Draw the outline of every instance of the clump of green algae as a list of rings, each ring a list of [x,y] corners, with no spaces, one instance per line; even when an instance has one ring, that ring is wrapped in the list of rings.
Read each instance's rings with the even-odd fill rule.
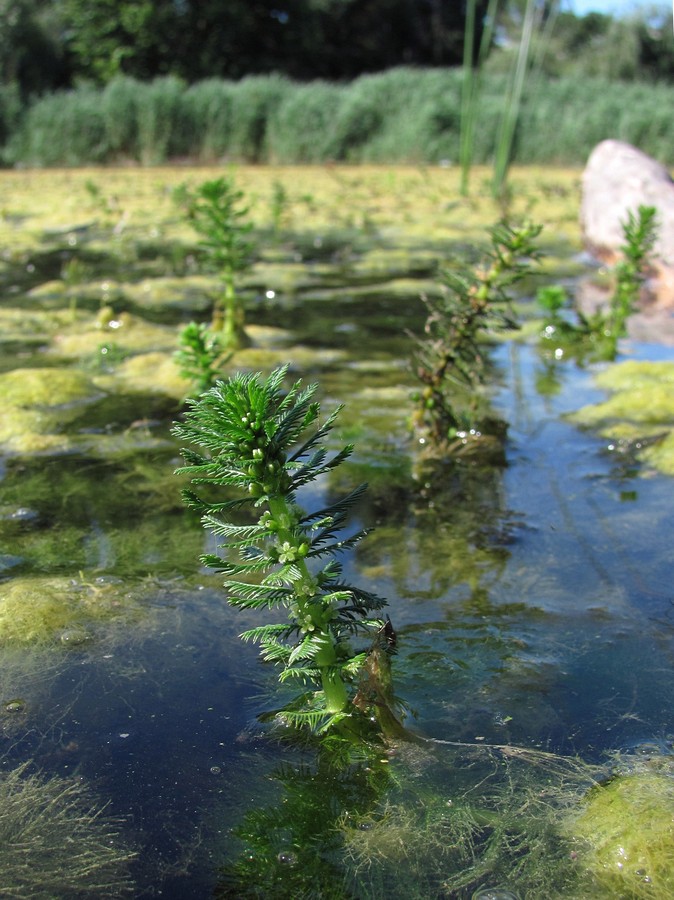
[[[644,362],[629,360],[608,367],[597,376],[596,382],[598,386],[611,392],[611,396],[603,402],[586,406],[570,415],[569,419],[576,424],[597,429],[601,435],[615,441],[628,442],[635,447],[639,459],[666,474],[674,476],[674,362]]]
[[[34,900],[57,900],[61,898],[116,897],[131,894],[133,886],[127,867],[136,855],[120,837],[120,823],[105,815],[84,784],[79,780],[30,774],[28,763],[0,774],[0,895],[9,898],[30,898]]]
[[[620,775],[590,791],[577,818],[572,818],[569,823],[576,840],[585,847],[581,860],[609,897],[649,898],[661,900],[674,896],[674,758],[657,757],[634,773]]]
[[[0,647],[11,645],[34,645],[59,642],[66,646],[78,646],[93,639],[96,626],[115,621],[136,621],[144,615],[140,597],[135,597],[129,588],[112,581],[87,582],[63,577],[18,576],[0,585]]]

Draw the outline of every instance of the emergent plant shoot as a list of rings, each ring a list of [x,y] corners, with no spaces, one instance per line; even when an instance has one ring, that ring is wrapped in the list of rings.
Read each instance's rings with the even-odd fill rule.
[[[221,376],[221,366],[232,357],[232,352],[224,351],[220,333],[212,330],[206,323],[191,322],[181,330],[179,338],[179,349],[174,356],[175,361],[179,368],[181,376],[193,384],[193,394],[197,396],[212,387]]]
[[[615,358],[618,340],[626,335],[627,318],[635,311],[650,262],[650,257],[657,235],[656,211],[654,207],[639,206],[636,215],[630,210],[623,226],[624,243],[621,247],[622,257],[615,267],[615,286],[607,309],[601,309],[589,315],[577,310],[577,324],[561,315],[567,298],[563,288],[552,286],[539,291],[537,297],[539,304],[547,313],[542,338],[547,343],[554,342],[555,351],[561,354],[567,353],[576,358],[611,360]]]
[[[440,444],[478,425],[479,387],[484,383],[488,365],[488,357],[484,348],[484,338],[488,332],[518,328],[511,308],[508,290],[530,272],[532,262],[540,255],[534,243],[542,227],[529,223],[516,227],[502,223],[491,229],[491,248],[483,262],[474,269],[461,272],[445,271],[443,275],[444,290],[440,297],[423,297],[429,312],[425,325],[425,338],[417,339],[416,374],[424,386],[420,394],[415,424],[436,444]]]
[[[350,444],[330,457],[324,443],[334,424],[339,408],[319,424],[320,405],[313,400],[317,384],[303,388],[298,380],[287,393],[282,388],[286,367],[279,367],[264,381],[260,374],[235,374],[227,382],[219,382],[197,400],[190,400],[184,422],[175,425],[173,433],[204,451],[182,450],[186,465],[177,471],[191,475],[193,484],[215,489],[233,489],[230,499],[209,500],[188,489],[184,493],[185,503],[201,511],[204,527],[222,539],[223,556],[211,554],[201,557],[205,565],[227,576],[228,601],[236,608],[286,610],[285,620],[252,628],[240,637],[260,643],[263,657],[282,666],[281,682],[293,680],[314,688],[282,712],[286,721],[323,731],[358,709],[350,702],[350,692],[369,654],[351,650],[350,637],[357,635],[377,635],[385,626],[369,614],[384,607],[385,600],[342,581],[342,568],[336,557],[362,540],[363,531],[341,538],[348,510],[366,489],[363,484],[329,507],[308,514],[296,504],[297,490],[340,465],[353,452]],[[258,510],[257,520],[244,524],[234,524],[231,514],[244,508]]]
[[[246,218],[250,209],[243,204],[244,192],[236,189],[232,178],[223,177],[202,183],[193,193],[184,185],[175,192],[178,202],[186,208],[188,218],[195,229],[203,238],[199,244],[210,262],[220,275],[223,286],[221,296],[214,306],[211,329],[220,334],[222,344],[225,349],[235,349],[245,343],[245,316],[244,307],[236,285],[237,275],[250,268],[254,245],[248,238],[253,226]]]
[[[624,244],[621,246],[622,258],[615,267],[616,283],[607,324],[608,331],[617,338],[626,336],[626,320],[635,311],[641,288],[646,276],[651,254],[657,235],[656,211],[654,207],[640,205],[636,216],[629,210],[627,221],[623,223]]]

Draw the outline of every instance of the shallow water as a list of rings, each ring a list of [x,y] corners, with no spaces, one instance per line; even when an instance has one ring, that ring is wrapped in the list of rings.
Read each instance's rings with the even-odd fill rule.
[[[505,342],[493,352],[499,375],[492,402],[509,424],[506,466],[429,462],[408,432],[411,342],[404,331],[418,331],[424,317],[418,291],[430,272],[417,263],[387,269],[379,258],[364,282],[364,268],[322,261],[323,289],[307,266],[308,288],[270,298],[259,290],[251,298],[250,321],[277,330],[275,356],[242,356],[243,365],[270,366],[285,354],[301,377],[319,381],[324,404],[346,403],[335,440],[356,442],[352,461],[301,498],[308,507],[367,479],[371,489],[354,513],[353,524],[376,528],[345,563],[349,577],[387,598],[399,645],[394,664],[395,689],[412,711],[408,726],[430,740],[424,753],[403,748],[389,763],[390,781],[374,787],[367,777],[329,781],[309,752],[278,745],[257,722],[258,713],[274,706],[275,677],[237,637],[256,617],[228,609],[216,577],[200,568],[197,556],[209,546],[197,520],[181,506],[179,480],[171,474],[180,459],[167,427],[179,413],[179,400],[161,392],[117,393],[104,365],[91,376],[105,393],[73,417],[60,405],[62,422],[49,431],[63,440],[34,452],[7,449],[1,460],[0,587],[17,601],[14,633],[6,620],[2,653],[1,766],[7,770],[27,760],[43,774],[83,778],[110,814],[121,818],[120,832],[135,851],[133,896],[207,897],[219,882],[219,896],[302,896],[278,880],[258,894],[230,884],[221,871],[244,847],[231,834],[253,811],[294,809],[270,854],[290,872],[307,865],[297,841],[313,820],[318,867],[313,897],[470,897],[474,889],[501,884],[513,859],[491,859],[462,886],[450,881],[451,868],[467,867],[466,859],[434,845],[412,892],[412,865],[399,842],[424,842],[434,803],[457,807],[464,797],[475,797],[484,815],[512,814],[500,790],[509,778],[515,794],[537,783],[490,747],[526,748],[605,767],[614,753],[672,751],[672,661],[671,533],[674,516],[674,482],[565,420],[564,415],[604,396],[593,384],[593,370],[564,361],[555,367],[556,390],[543,392],[544,363],[532,342]],[[2,371],[60,365],[58,344],[17,339],[3,347]],[[52,599],[32,633],[21,632],[21,606],[37,594]],[[624,343],[622,354],[674,360],[674,350]],[[46,305],[18,293],[11,304],[25,311]],[[91,375],[92,358],[82,352],[81,367]],[[552,764],[541,776],[547,785],[556,778]],[[322,807],[320,794],[334,795],[330,809]],[[176,313],[165,309],[160,321],[176,322]],[[335,844],[336,822],[347,837]],[[612,896],[595,885],[593,896]]]

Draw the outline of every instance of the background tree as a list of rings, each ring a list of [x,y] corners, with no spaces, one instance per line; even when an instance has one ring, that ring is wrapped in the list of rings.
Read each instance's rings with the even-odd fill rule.
[[[65,50],[60,29],[60,20],[53,3],[42,0],[0,0],[0,80],[3,85],[16,85],[24,96],[39,93],[47,89],[64,86],[68,81],[69,75]]]
[[[86,0],[61,0],[60,6],[65,38],[77,75],[105,83],[120,72],[142,79],[162,74],[175,74],[190,82],[209,77],[241,78],[246,75],[279,72],[298,79],[324,78],[344,79],[398,65],[457,65],[461,60],[465,15],[464,4],[433,0],[238,0]]]

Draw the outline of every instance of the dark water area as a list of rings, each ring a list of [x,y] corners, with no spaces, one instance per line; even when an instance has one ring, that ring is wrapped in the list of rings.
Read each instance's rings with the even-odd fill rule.
[[[367,479],[371,490],[353,512],[351,526],[375,529],[344,562],[347,577],[386,598],[399,641],[393,667],[396,691],[411,711],[405,724],[426,741],[424,751],[399,747],[380,782],[354,767],[353,780],[325,774],[310,750],[282,743],[257,718],[278,701],[276,673],[236,636],[260,619],[229,608],[216,576],[200,567],[198,555],[214,548],[180,498],[179,451],[168,430],[180,407],[167,397],[109,394],[62,423],[62,434],[77,433],[79,443],[59,452],[7,453],[1,461],[2,586],[20,603],[37,591],[51,600],[39,623],[1,649],[0,773],[28,761],[30,773],[84,781],[119,826],[118,835],[136,854],[130,865],[131,886],[71,889],[25,892],[15,896],[254,897],[472,897],[480,887],[506,886],[514,860],[529,852],[537,874],[522,875],[528,896],[618,896],[605,886],[571,888],[567,871],[536,830],[551,810],[520,817],[531,832],[512,856],[512,821],[526,792],[556,791],[555,814],[575,802],[602,767],[606,778],[617,755],[672,754],[674,600],[671,575],[674,480],[609,447],[608,441],[565,420],[566,414],[605,396],[594,384],[594,370],[565,360],[554,366],[555,392],[540,389],[546,366],[534,343],[507,341],[495,348],[494,408],[509,424],[505,466],[429,459],[410,433],[409,331],[418,332],[425,314],[417,292],[378,285],[365,295],[347,282],[327,298],[319,293],[251,307],[251,320],[283,329],[313,355],[293,370],[310,381],[317,378],[325,405],[346,403],[334,441],[356,443],[352,461],[299,498],[310,508]],[[251,840],[267,829],[269,855],[282,874],[256,887]],[[673,360],[672,349],[625,343],[621,351],[635,358]],[[448,854],[462,840],[471,844],[472,877],[451,881],[452,871],[469,870],[465,849]],[[558,758],[576,765],[571,800],[559,799],[571,777]],[[469,797],[476,801],[460,820],[446,817]],[[111,450],[98,440],[121,435],[134,439]],[[546,894],[541,870],[563,870]],[[423,878],[400,848],[404,843],[421,859]],[[517,749],[542,754],[520,770]],[[296,881],[307,851],[317,868]],[[430,841],[428,829],[448,828],[446,841]],[[22,366],[7,347],[3,371]],[[272,835],[264,810],[284,826]],[[506,833],[501,857],[489,842]]]

